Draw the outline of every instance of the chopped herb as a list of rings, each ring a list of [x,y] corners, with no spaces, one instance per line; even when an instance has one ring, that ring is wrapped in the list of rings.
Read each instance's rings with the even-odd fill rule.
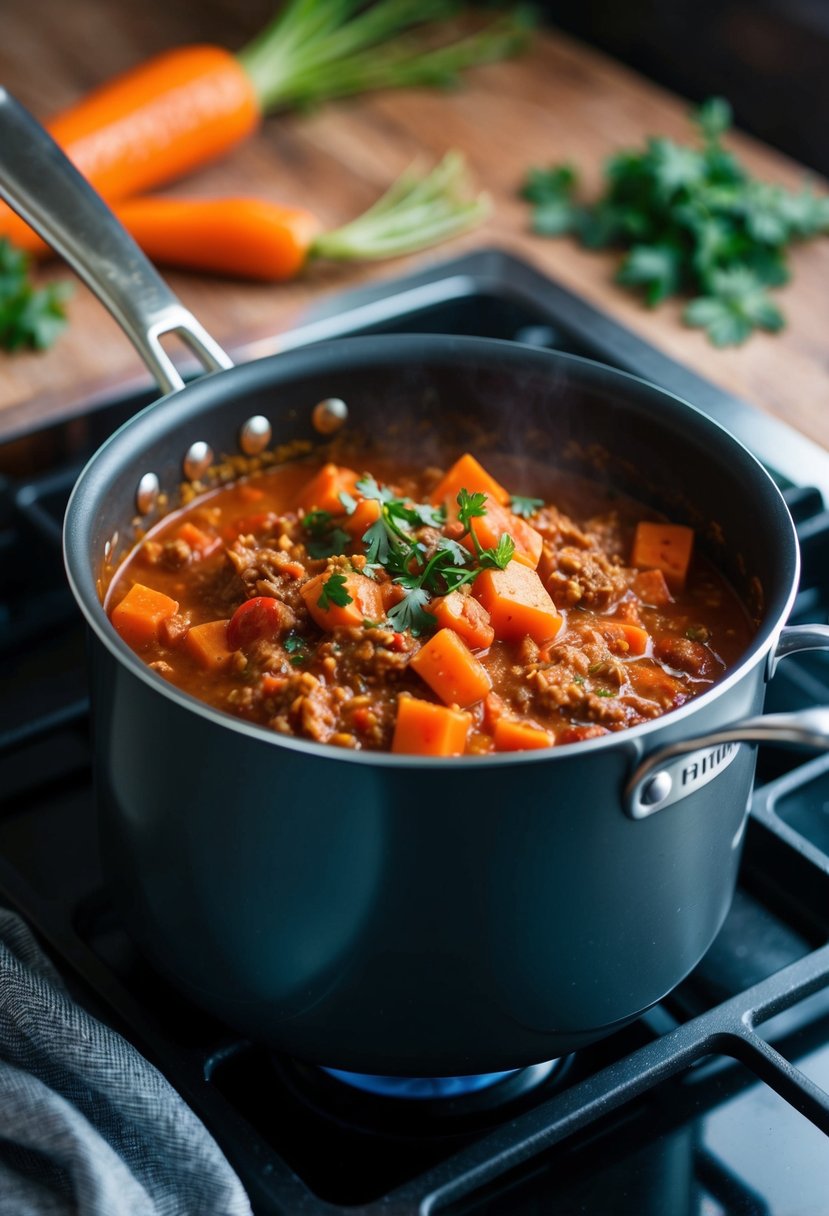
[[[71,286],[68,282],[52,283],[42,288],[35,288],[29,276],[27,256],[15,247],[5,238],[0,238],[0,347],[11,352],[22,349],[44,350],[52,345],[67,323],[65,302],[71,293]]]
[[[286,652],[290,654],[294,654],[302,650],[306,647],[306,639],[296,634],[290,634],[284,639],[283,646]]]
[[[408,591],[404,599],[390,609],[387,616],[396,633],[409,629],[415,637],[434,628],[437,623],[436,618],[425,610],[425,606],[431,598],[430,593],[422,587],[415,587]]]
[[[539,508],[543,506],[544,499],[528,497],[514,494],[511,498],[511,509],[513,513],[523,518],[530,518]]]
[[[585,680],[583,676],[578,675],[573,677],[573,683],[580,686],[585,684]]]
[[[333,517],[330,512],[319,509],[310,512],[304,516],[302,523],[312,538],[307,547],[309,556],[315,559],[321,559],[342,554],[353,539],[342,529],[333,525]]]
[[[483,568],[490,568],[505,569],[514,556],[515,550],[515,544],[512,538],[506,533],[501,533],[497,546],[479,551],[479,562]]]
[[[700,625],[688,627],[685,632],[685,637],[690,640],[706,643],[710,640],[711,635],[710,631],[707,627]]]
[[[609,689],[601,687],[594,690],[597,696],[604,698],[607,698],[615,696],[614,690]]]
[[[456,499],[459,509],[458,518],[466,533],[471,532],[471,519],[478,517],[486,515],[486,494],[479,492],[471,493],[462,488],[459,492]]]
[[[619,153],[608,162],[604,192],[592,206],[576,202],[577,176],[571,164],[529,171],[521,193],[533,206],[533,230],[549,237],[572,232],[589,248],[616,247],[626,252],[616,280],[640,293],[650,307],[680,293],[692,296],[683,313],[685,324],[704,329],[713,345],[720,347],[742,344],[756,329],[775,333],[784,327],[784,317],[767,290],[784,284],[788,277],[786,255],[789,245],[829,232],[829,197],[805,188],[795,192],[753,178],[721,141],[732,121],[729,103],[716,97],[704,103],[692,117],[699,134],[698,147],[689,147],[665,138],[650,138],[643,148]]]
[[[320,597],[317,601],[318,606],[327,611],[334,605],[343,607],[351,603],[353,598],[346,589],[346,577],[339,573],[332,573],[322,585]]]
[[[290,658],[289,661],[291,665],[298,666],[302,665],[306,660],[308,656],[304,653],[298,653]]]
[[[362,625],[366,629],[380,629],[384,627],[384,622],[379,621],[375,621],[367,619],[363,619]]]
[[[350,515],[353,514],[357,506],[357,501],[349,494],[345,491],[341,491],[338,497],[346,513]]]

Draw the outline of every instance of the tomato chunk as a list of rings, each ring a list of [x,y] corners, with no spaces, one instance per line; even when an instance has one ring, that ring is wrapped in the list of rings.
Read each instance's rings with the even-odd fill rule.
[[[284,616],[281,604],[274,597],[258,596],[246,601],[235,611],[228,624],[227,633],[227,646],[233,651],[244,648],[258,639],[277,636],[281,630]]]

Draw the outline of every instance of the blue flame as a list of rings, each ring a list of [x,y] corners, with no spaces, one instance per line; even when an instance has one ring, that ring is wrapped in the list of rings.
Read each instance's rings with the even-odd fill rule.
[[[457,1097],[489,1088],[518,1071],[514,1070],[464,1076],[434,1077],[409,1077],[389,1076],[355,1073],[332,1068],[323,1068],[324,1072],[353,1087],[368,1093],[388,1097],[416,1100]]]

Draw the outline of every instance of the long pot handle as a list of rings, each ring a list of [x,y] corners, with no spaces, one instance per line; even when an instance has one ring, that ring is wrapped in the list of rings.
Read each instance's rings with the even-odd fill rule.
[[[173,293],[108,207],[33,116],[0,86],[0,195],[46,242],[66,259],[118,322],[165,393],[183,388],[183,379],[159,340],[166,334],[177,334],[209,372],[232,367],[232,360]]]
[[[789,713],[770,714],[741,720],[719,730],[667,745],[648,756],[637,767],[625,788],[623,799],[625,811],[631,818],[642,819],[675,803],[703,786],[725,768],[736,756],[739,743],[769,743],[793,745],[829,751],[829,706],[818,706]],[[769,672],[773,672],[779,660],[804,651],[816,649],[829,650],[829,626],[805,625],[784,627],[769,665]]]

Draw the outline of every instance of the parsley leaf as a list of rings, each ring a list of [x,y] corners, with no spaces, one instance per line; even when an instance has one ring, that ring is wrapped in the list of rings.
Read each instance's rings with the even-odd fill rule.
[[[289,634],[284,640],[283,647],[287,653],[292,654],[296,653],[303,649],[306,644],[306,640],[300,636],[295,634]]]
[[[65,302],[71,293],[71,286],[67,283],[51,283],[42,288],[35,288],[29,278],[27,256],[4,238],[0,238],[0,346],[9,351],[27,348],[41,351],[50,347],[67,324]]]
[[[543,499],[529,497],[518,495],[512,495],[510,502],[511,509],[514,514],[520,517],[527,519],[531,517],[539,508],[543,506]]]
[[[742,344],[756,328],[777,332],[786,324],[781,312],[773,302],[757,277],[745,268],[739,267],[732,270],[719,272],[713,276],[714,294],[693,299],[685,309],[684,317],[687,324],[705,329],[712,343],[718,347]]]
[[[504,569],[513,558],[515,550],[515,544],[512,538],[506,533],[502,533],[496,546],[481,551],[479,555],[479,561],[482,568],[491,568]]]
[[[458,518],[466,533],[470,531],[471,519],[481,517],[486,514],[486,494],[482,492],[469,493],[466,489],[461,488],[456,499],[459,508]]]
[[[345,607],[354,600],[346,588],[346,577],[340,573],[332,573],[322,585],[320,596],[317,601],[318,606],[327,612],[333,605]]]
[[[681,281],[681,251],[672,245],[635,245],[625,258],[616,276],[618,282],[630,286],[643,288],[648,306],[655,306],[678,291]]]
[[[436,617],[426,611],[425,606],[431,598],[430,593],[424,587],[415,587],[408,591],[405,597],[388,611],[387,617],[396,632],[402,632],[409,629],[415,637],[434,628],[437,623]]]
[[[616,281],[642,294],[649,307],[686,290],[691,299],[683,314],[686,324],[703,328],[714,346],[739,345],[757,329],[776,332],[783,327],[783,315],[765,290],[787,282],[786,252],[791,243],[829,232],[829,196],[817,194],[807,186],[796,192],[753,178],[722,141],[731,124],[731,107],[723,98],[711,98],[692,114],[699,139],[694,147],[663,137],[651,137],[643,147],[615,154],[606,165],[603,193],[589,206],[577,201],[577,175],[571,164],[529,170],[520,193],[533,206],[532,225],[536,232],[552,237],[573,231],[587,248],[616,247],[625,252]]]

